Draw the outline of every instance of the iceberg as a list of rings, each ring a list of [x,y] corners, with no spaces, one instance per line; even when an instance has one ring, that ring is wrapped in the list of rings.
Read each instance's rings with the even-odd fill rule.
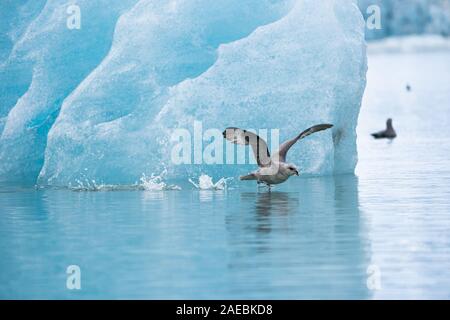
[[[201,123],[204,130],[236,126],[255,129],[278,129],[281,140],[290,138],[309,126],[321,122],[334,123],[333,130],[305,140],[290,151],[289,160],[297,163],[305,174],[353,173],[357,159],[355,129],[364,90],[367,65],[363,18],[355,0],[251,0],[247,1],[227,0],[213,3],[205,0],[122,1],[113,5],[104,1],[76,1],[81,7],[82,25],[81,30],[67,30],[65,23],[67,5],[75,2],[47,1],[44,6],[26,14],[30,21],[21,35],[11,42],[10,52],[0,54],[8,57],[1,70],[17,70],[16,74],[5,73],[18,84],[1,100],[3,123],[0,150],[0,179],[15,177],[31,179],[42,185],[66,186],[77,181],[98,181],[103,184],[133,184],[143,176],[165,171],[167,179],[186,179],[204,174],[215,178],[238,175],[255,168],[251,165],[207,164],[203,163],[175,164],[171,156],[174,143],[170,136],[176,129],[184,129],[193,134],[193,123]]]
[[[0,180],[35,181],[43,165],[45,148],[47,143],[47,135],[58,115],[62,102],[77,86],[102,60],[109,50],[116,20],[125,9],[136,1],[122,1],[112,4],[107,0],[95,1],[40,1],[31,0],[27,1],[1,1],[0,12],[8,17],[3,23],[0,38],[4,44],[0,51],[2,58],[0,65],[0,90],[1,94],[0,117],[0,162]],[[72,30],[67,27],[67,20],[70,16],[69,7],[75,3],[81,9],[82,24],[80,29]]]

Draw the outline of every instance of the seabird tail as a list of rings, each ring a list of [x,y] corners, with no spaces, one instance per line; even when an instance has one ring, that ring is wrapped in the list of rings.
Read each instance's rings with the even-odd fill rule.
[[[374,138],[378,138],[376,139],[381,138],[383,137],[381,133],[373,133],[371,134]]]

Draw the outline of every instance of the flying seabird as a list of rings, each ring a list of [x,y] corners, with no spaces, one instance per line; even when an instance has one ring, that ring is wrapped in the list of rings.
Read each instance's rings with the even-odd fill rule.
[[[224,138],[236,144],[251,146],[258,165],[259,169],[244,176],[240,176],[240,180],[257,180],[258,184],[263,183],[269,186],[271,185],[283,183],[292,175],[299,175],[299,171],[295,165],[286,162],[287,151],[298,141],[314,133],[331,128],[334,125],[328,124],[318,124],[304,131],[294,138],[283,143],[281,145],[278,151],[271,156],[266,142],[256,134],[245,130],[233,127],[227,128],[223,133]]]
[[[386,129],[382,131],[375,133],[372,134],[372,136],[376,139],[380,139],[385,138],[392,139],[396,138],[397,135],[392,125],[392,119],[388,119],[386,123]]]

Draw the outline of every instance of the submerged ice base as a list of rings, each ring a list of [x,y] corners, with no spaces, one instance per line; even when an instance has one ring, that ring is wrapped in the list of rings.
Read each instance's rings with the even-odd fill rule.
[[[108,184],[128,184],[167,168],[167,179],[189,178],[204,173],[215,178],[237,176],[253,169],[253,165],[175,165],[170,157],[173,143],[170,139],[173,130],[183,128],[191,131],[194,121],[202,122],[204,130],[212,128],[221,130],[230,126],[258,129],[279,129],[281,141],[292,137],[311,125],[324,122],[334,124],[333,130],[304,140],[290,151],[288,160],[297,164],[304,174],[326,174],[353,172],[357,161],[355,128],[365,84],[366,62],[363,18],[354,0],[315,1],[311,0],[247,1],[228,0],[212,3],[206,0],[186,1],[141,1],[124,1],[96,23],[83,25],[83,34],[103,39],[103,48],[112,43],[108,53],[74,42],[78,55],[64,55],[54,48],[55,39],[61,43],[73,36],[63,24],[52,24],[52,37],[31,41],[28,36],[13,46],[29,41],[21,57],[38,56],[27,61],[38,74],[32,74],[32,84],[5,117],[2,136],[0,174],[2,180],[19,174],[36,180],[43,185],[68,185],[80,180],[93,180]],[[86,5],[92,13],[102,8],[81,0],[81,12]],[[49,0],[43,10],[53,12],[55,3]],[[110,26],[115,26],[113,37],[108,39]],[[74,59],[85,60],[86,64],[72,64]],[[50,49],[45,52],[35,51],[42,47]],[[58,62],[54,69],[49,61]]]

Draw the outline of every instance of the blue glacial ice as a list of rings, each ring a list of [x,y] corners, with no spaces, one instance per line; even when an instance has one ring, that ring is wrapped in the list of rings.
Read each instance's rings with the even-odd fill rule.
[[[75,1],[82,9],[83,27],[79,30],[68,30],[66,23],[68,17],[67,10],[74,1],[62,2],[57,0],[45,1],[28,0],[30,1],[2,1],[0,11],[9,17],[2,24],[3,44],[0,54],[3,58],[0,64],[0,88],[1,94],[0,117],[0,128],[2,133],[0,139],[0,177],[21,180],[35,180],[42,167],[48,132],[58,115],[62,102],[77,86],[102,60],[109,50],[116,20],[123,10],[135,1],[120,1],[113,5],[108,1]]]
[[[171,132],[178,127],[192,130],[194,121],[202,122],[203,129],[233,127],[280,129],[281,140],[291,137],[312,124],[327,122],[335,124],[334,129],[303,141],[289,152],[289,160],[298,164],[305,174],[323,174],[353,172],[357,160],[355,128],[365,84],[366,62],[363,19],[355,0],[251,0],[247,1],[227,0],[213,3],[205,0],[142,1],[76,1],[82,12],[82,26],[80,30],[70,30],[66,28],[67,6],[74,1],[31,1],[18,1],[10,15],[21,16],[22,26],[9,24],[1,25],[3,37],[0,70],[2,96],[0,110],[0,180],[22,179],[37,181],[43,185],[66,185],[81,180],[93,180],[108,184],[128,184],[139,181],[140,177],[165,170],[168,178],[183,179],[204,173],[214,177],[236,176],[254,168],[250,165],[175,165],[171,160]]]
[[[380,9],[381,25],[381,29],[366,29],[366,36],[368,40],[384,38],[391,36],[400,36],[414,34],[439,34],[447,37],[450,36],[450,0],[358,0],[359,7],[366,18],[374,12],[370,7],[376,5]]]

